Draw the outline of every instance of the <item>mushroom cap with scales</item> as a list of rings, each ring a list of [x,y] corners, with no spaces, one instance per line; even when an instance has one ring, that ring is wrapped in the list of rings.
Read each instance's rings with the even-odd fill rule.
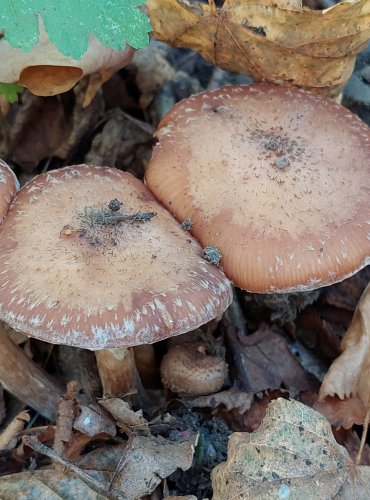
[[[17,330],[44,341],[71,345],[94,350],[151,343],[191,330],[221,314],[232,301],[231,285],[221,270],[202,259],[200,246],[154,198],[141,181],[128,174],[112,168],[80,165],[38,175],[19,191],[0,231],[0,318]],[[140,214],[130,219],[127,214]]]
[[[311,290],[340,281],[356,272],[370,262],[370,130],[360,119],[338,104],[301,90],[263,84],[229,86],[196,95],[180,102],[162,119],[157,131],[158,141],[144,178],[150,190],[180,221],[192,220],[191,233],[205,246],[216,246],[223,253],[221,263],[226,274],[237,286],[251,292],[269,293]]]

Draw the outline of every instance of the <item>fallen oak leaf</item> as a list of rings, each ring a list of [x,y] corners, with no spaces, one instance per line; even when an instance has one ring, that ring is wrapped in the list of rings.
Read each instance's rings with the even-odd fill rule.
[[[232,498],[247,499],[259,498],[266,500],[277,498],[296,498],[328,500],[335,498],[370,498],[370,467],[356,467],[350,458],[347,451],[335,441],[328,421],[319,413],[296,401],[288,401],[281,398],[274,401],[268,406],[265,418],[258,430],[252,433],[234,433],[230,438],[228,448],[228,460],[215,468],[212,473],[213,500],[227,500]]]

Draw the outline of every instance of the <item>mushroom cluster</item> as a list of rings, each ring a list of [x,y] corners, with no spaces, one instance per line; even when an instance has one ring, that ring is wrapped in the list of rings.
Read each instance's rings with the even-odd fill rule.
[[[195,239],[183,230],[169,212],[158,203],[142,182],[127,173],[111,168],[80,165],[38,175],[19,191],[1,228],[0,249],[0,318],[17,330],[43,341],[80,347],[97,351],[98,366],[103,379],[104,393],[116,395],[129,392],[137,382],[132,353],[122,348],[151,343],[192,330],[218,316],[227,308],[233,297],[230,283],[221,270],[202,259],[202,249]]]
[[[149,344],[190,331],[222,314],[232,300],[231,280],[242,289],[259,293],[269,293],[311,290],[343,280],[370,262],[370,178],[369,174],[370,132],[366,125],[340,105],[304,91],[261,84],[246,86],[231,86],[193,96],[181,102],[162,119],[157,132],[158,141],[145,175],[148,190],[142,182],[116,169],[83,165],[65,168],[39,175],[22,188],[8,210],[15,189],[4,197],[6,217],[0,229],[0,318],[19,331],[45,341],[95,350],[105,394],[117,395],[140,389],[133,354],[129,347]],[[163,384],[181,393],[190,393],[184,367],[185,385],[162,370]],[[217,388],[221,387],[227,374],[225,362],[214,370],[218,375]],[[211,362],[202,346],[198,346],[195,358]],[[178,371],[178,363],[167,354],[163,363]],[[182,352],[181,358],[187,365],[194,355]]]

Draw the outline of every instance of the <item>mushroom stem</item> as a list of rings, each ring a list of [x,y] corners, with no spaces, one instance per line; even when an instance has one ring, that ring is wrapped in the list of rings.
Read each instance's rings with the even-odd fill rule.
[[[39,366],[26,356],[26,354],[12,342],[3,327],[0,324],[0,381],[4,388],[24,403],[31,407],[45,417],[51,420],[55,420],[59,397],[63,392],[62,387],[57,383]]]
[[[140,407],[148,397],[141,381],[136,365],[134,352],[132,348],[115,348],[113,349],[103,349],[95,352],[99,374],[101,379],[103,390],[103,397],[121,397],[134,395],[133,399]]]

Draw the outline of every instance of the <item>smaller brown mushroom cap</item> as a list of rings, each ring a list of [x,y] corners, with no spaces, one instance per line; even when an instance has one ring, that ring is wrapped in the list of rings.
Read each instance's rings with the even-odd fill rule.
[[[8,210],[10,204],[16,192],[19,187],[18,181],[14,173],[8,165],[4,161],[0,160],[0,224],[2,223]]]
[[[356,272],[370,262],[370,129],[357,117],[340,105],[304,91],[263,84],[244,86],[230,86],[196,95],[177,104],[163,119],[158,128],[158,141],[145,175],[147,185],[155,195],[180,221],[191,219],[190,232],[205,246],[217,247],[222,255],[221,264],[228,277],[240,288],[253,292],[265,293],[303,291],[317,288],[340,281]]]
[[[19,191],[0,230],[0,318],[23,333],[48,342],[72,345],[94,350],[113,347],[127,347],[154,342],[192,330],[221,314],[232,301],[232,291],[230,283],[221,270],[205,261],[201,256],[201,247],[154,198],[141,181],[128,174],[112,168],[82,165],[75,167],[68,167],[37,176]]]
[[[215,355],[207,354],[207,345],[200,343],[194,344],[181,344],[170,347],[169,351],[163,358],[160,369],[162,382],[165,387],[180,394],[193,397],[211,394],[220,390],[225,382],[228,372],[228,366],[222,357]]]

